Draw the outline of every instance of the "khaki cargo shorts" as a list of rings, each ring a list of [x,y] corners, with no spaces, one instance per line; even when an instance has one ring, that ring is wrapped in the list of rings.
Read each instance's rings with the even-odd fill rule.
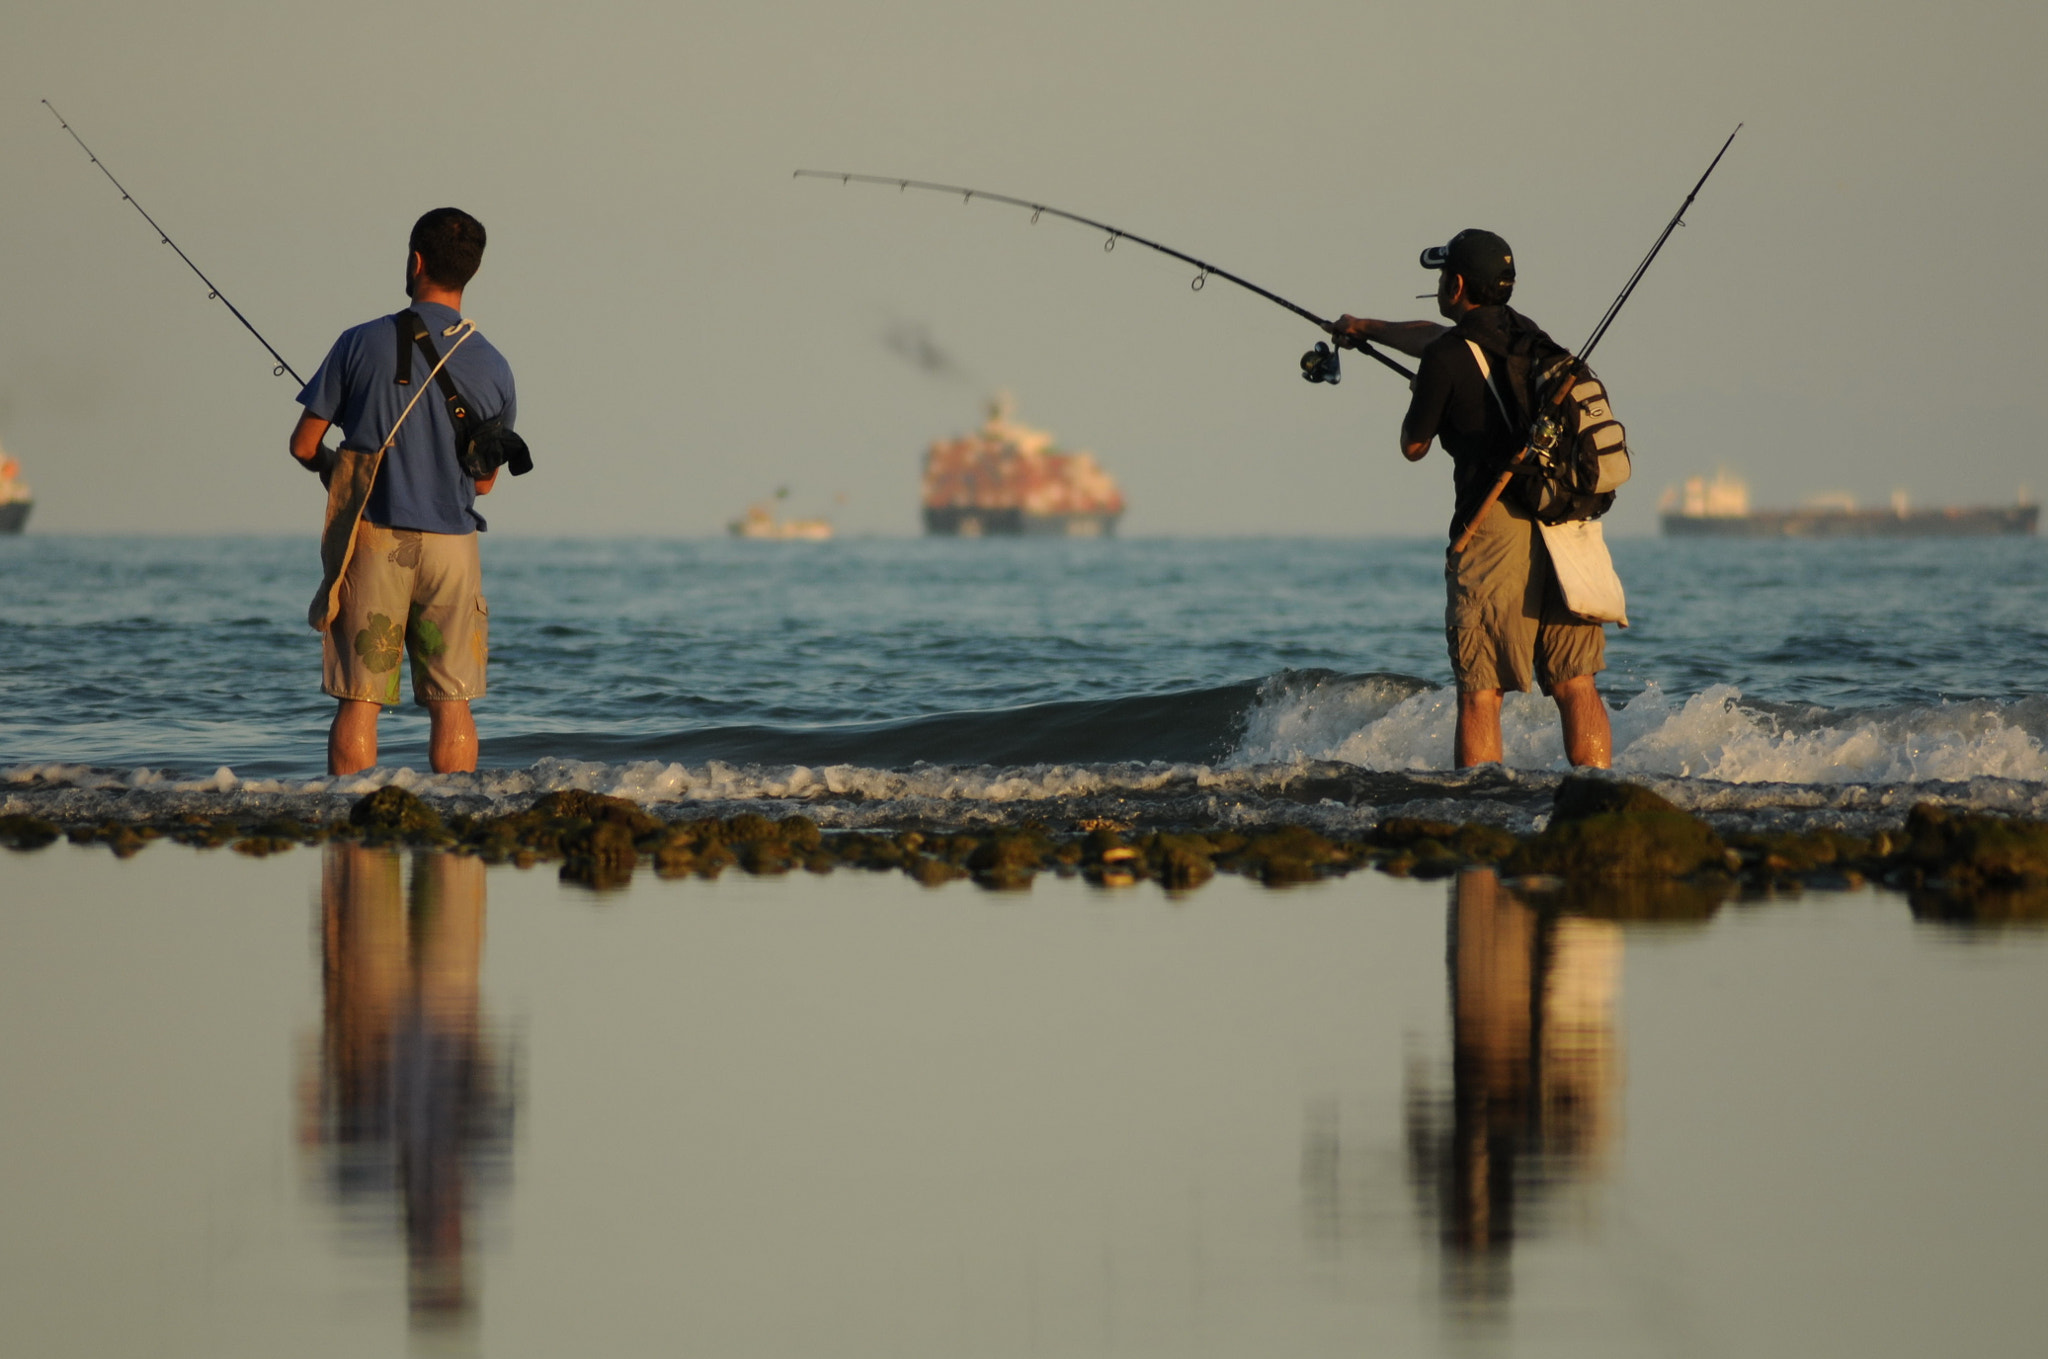
[[[323,637],[323,690],[332,697],[396,705],[400,700],[400,661],[409,656],[414,703],[472,699],[485,694],[488,651],[488,613],[481,586],[477,536],[440,534],[362,524],[358,526],[353,555],[339,585],[339,612]]]
[[[1457,688],[1461,692],[1530,689],[1532,680],[1548,695],[1561,683],[1604,670],[1604,629],[1567,611],[1537,524],[1527,510],[1503,497],[1490,507],[1464,553],[1447,553],[1445,572],[1447,588],[1446,635]]]

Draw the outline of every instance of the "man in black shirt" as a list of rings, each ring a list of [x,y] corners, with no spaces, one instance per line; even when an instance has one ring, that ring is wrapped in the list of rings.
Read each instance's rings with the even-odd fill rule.
[[[1528,691],[1532,678],[1559,706],[1567,757],[1574,766],[1608,767],[1612,733],[1593,676],[1604,667],[1604,631],[1566,609],[1538,526],[1512,487],[1480,517],[1477,530],[1464,552],[1446,552],[1447,638],[1458,691],[1456,763],[1461,768],[1503,759],[1501,708],[1503,690]],[[1332,329],[1339,345],[1366,339],[1422,359],[1400,435],[1401,451],[1410,462],[1420,460],[1439,437],[1454,463],[1455,506],[1449,536],[1459,538],[1506,465],[1525,446],[1530,404],[1525,365],[1508,361],[1535,341],[1554,349],[1533,322],[1506,306],[1516,280],[1512,252],[1501,237],[1475,228],[1423,253],[1423,266],[1439,271],[1438,308],[1450,327],[1427,321],[1393,322],[1344,315]]]

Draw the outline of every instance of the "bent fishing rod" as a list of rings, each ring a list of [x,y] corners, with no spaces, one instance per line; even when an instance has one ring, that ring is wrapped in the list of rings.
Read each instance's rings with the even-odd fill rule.
[[[197,265],[168,235],[155,220],[112,174],[48,100],[39,101],[50,110],[61,126],[85,152],[90,160],[157,233],[163,244],[169,245],[208,289],[208,299],[220,301],[275,359],[274,375],[289,375],[303,386],[304,381],[275,348],[260,334],[249,320],[212,282]]]
[[[903,191],[909,188],[960,195],[964,204],[977,198],[1030,210],[1032,225],[1043,215],[1056,216],[1106,233],[1103,249],[1111,252],[1119,240],[1127,240],[1195,267],[1198,271],[1189,287],[1201,292],[1210,276],[1225,279],[1302,317],[1326,333],[1334,333],[1333,323],[1289,300],[1238,275],[1156,241],[1100,221],[1035,201],[967,187],[892,177],[834,171],[798,169],[792,176],[839,180],[843,184],[859,183],[894,186]],[[1302,359],[1303,375],[1311,381],[1337,383],[1340,375],[1335,351],[1320,343]],[[1361,339],[1353,342],[1353,347],[1395,372],[1412,380],[1415,373]]]
[[[1508,463],[1450,550],[1462,553],[1476,533],[1481,520],[1532,455],[1546,456],[1554,449],[1563,430],[1559,415],[1576,382],[1561,381],[1547,404],[1551,409],[1537,412],[1529,438],[1520,452]],[[1674,230],[1683,224],[1683,217],[1743,126],[1739,122],[1597,325],[1582,349],[1570,360],[1571,370],[1581,370]]]

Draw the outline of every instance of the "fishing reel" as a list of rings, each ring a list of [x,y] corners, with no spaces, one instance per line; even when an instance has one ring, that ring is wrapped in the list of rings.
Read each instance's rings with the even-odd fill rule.
[[[1336,385],[1341,379],[1341,369],[1338,351],[1325,342],[1318,341],[1314,347],[1302,356],[1300,363],[1304,380],[1314,383],[1325,383]]]
[[[1546,408],[1539,411],[1532,423],[1528,438],[1529,458],[1538,465],[1547,468],[1555,465],[1558,459],[1558,450],[1565,432],[1563,423],[1552,410]]]

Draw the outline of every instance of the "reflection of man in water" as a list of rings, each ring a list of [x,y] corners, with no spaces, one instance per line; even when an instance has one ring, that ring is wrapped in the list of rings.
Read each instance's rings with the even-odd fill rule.
[[[474,1184],[498,1171],[510,1139],[512,1103],[480,1026],[479,983],[485,903],[484,866],[474,858],[439,853],[414,855],[409,892],[401,889],[402,860],[396,852],[334,842],[326,851],[322,880],[324,1024],[315,1136],[330,1158],[330,1189],[344,1206],[396,1197],[402,1205],[409,1262],[409,1292],[415,1321],[460,1315],[471,1305],[464,1273],[464,1211]]]
[[[1563,1182],[1590,1174],[1611,1139],[1618,1074],[1613,1012],[1620,957],[1620,929],[1610,922],[1537,913],[1503,886],[1490,868],[1462,871],[1452,891],[1449,961],[1453,1026],[1453,1088],[1447,1129],[1440,1104],[1411,1089],[1409,1103],[1411,1173],[1418,1189],[1430,1192],[1446,1246],[1459,1263],[1483,1267],[1490,1255],[1502,1261],[1517,1231],[1517,1197],[1526,1190],[1533,1201]],[[1459,1277],[1487,1290],[1488,1275]],[[1492,1277],[1491,1287],[1504,1286],[1504,1275]]]

